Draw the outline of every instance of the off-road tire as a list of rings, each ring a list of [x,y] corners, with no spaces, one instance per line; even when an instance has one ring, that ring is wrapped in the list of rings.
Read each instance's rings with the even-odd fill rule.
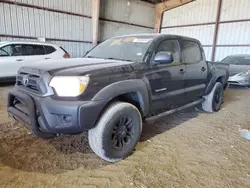
[[[202,107],[204,111],[209,112],[216,112],[220,110],[222,102],[223,102],[224,89],[221,83],[220,82],[216,82],[213,89],[212,90],[209,94],[203,97],[204,99],[203,104],[202,102]]]
[[[101,116],[97,124],[93,129],[89,130],[88,134],[89,144],[91,148],[98,156],[107,161],[111,162],[115,162],[123,159],[127,157],[132,154],[136,145],[139,140],[141,134],[142,128],[142,120],[141,115],[138,109],[133,105],[129,103],[121,102],[115,102],[108,107]],[[129,118],[129,124],[132,120],[132,125],[130,124],[131,129],[127,129],[132,131],[134,136],[128,137],[132,139],[128,142],[124,142],[123,146],[126,145],[124,149],[118,149],[114,146],[114,142],[113,140],[115,133],[118,129],[114,130],[117,126],[117,122],[121,122],[121,118]],[[127,125],[128,121],[125,120],[125,126]],[[123,133],[126,135],[128,134]],[[120,127],[119,123],[118,124]],[[119,134],[120,136],[120,131]]]

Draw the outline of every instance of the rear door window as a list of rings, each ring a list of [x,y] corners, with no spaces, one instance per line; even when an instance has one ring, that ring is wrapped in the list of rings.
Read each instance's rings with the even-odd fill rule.
[[[45,48],[41,45],[30,45],[26,44],[25,43],[24,48],[25,55],[29,56],[36,55],[45,55]]]
[[[183,41],[183,47],[182,45],[183,54],[185,62],[186,63],[188,64],[193,63],[197,63],[201,61],[202,59],[202,54],[199,44],[197,42],[189,41]]]

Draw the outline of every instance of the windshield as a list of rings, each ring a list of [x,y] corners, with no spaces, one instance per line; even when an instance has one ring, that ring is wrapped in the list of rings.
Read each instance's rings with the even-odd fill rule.
[[[135,62],[142,61],[145,54],[150,44],[153,39],[152,37],[121,37],[119,38],[112,38],[105,41],[100,44],[90,51],[85,57],[92,58],[115,59],[129,61],[133,61]]]
[[[244,57],[227,57],[223,60],[222,61],[221,63],[226,64],[241,65],[250,65],[250,57],[246,57],[242,56]]]

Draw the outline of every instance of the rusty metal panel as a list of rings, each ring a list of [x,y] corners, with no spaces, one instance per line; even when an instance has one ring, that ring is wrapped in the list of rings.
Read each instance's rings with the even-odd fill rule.
[[[111,37],[116,36],[128,34],[151,33],[153,32],[153,29],[149,29],[135,26],[131,26],[124,24],[117,23],[104,21],[101,21],[100,24],[100,39],[103,40],[104,40]]]
[[[236,44],[250,44],[250,34],[249,36],[250,30],[250,22],[237,22],[235,23],[230,23],[220,24],[219,26],[219,30],[217,44],[221,45]]]
[[[219,20],[223,21],[234,20],[245,19],[249,19],[250,17],[250,0],[224,0],[222,6],[221,19]]]
[[[90,0],[10,0],[16,2],[29,4],[31,5],[40,6],[44,7],[49,8],[66,11],[75,13],[84,14],[91,16],[91,11],[92,1]]]
[[[214,28],[214,24],[212,25],[207,25],[197,26],[187,27],[173,28],[163,29],[162,28],[161,33],[168,34],[172,34],[185,36],[195,38],[199,40],[204,45],[212,45],[213,41]]]
[[[216,54],[215,59],[216,61],[220,61],[225,58],[225,57],[229,55],[242,54],[250,54],[250,47],[217,47],[216,50]]]
[[[183,25],[190,24],[204,23],[211,22],[215,22],[216,20],[216,13],[218,2],[218,0],[199,0],[192,2],[174,9],[170,10],[164,12],[163,17],[162,23],[162,27],[169,26]]]
[[[206,60],[211,61],[212,57],[212,47],[203,47],[204,52],[206,57]]]
[[[126,22],[136,24],[152,27],[154,26],[154,22],[155,6],[150,4],[138,1],[132,0],[101,0],[100,15],[100,17],[104,18]]]

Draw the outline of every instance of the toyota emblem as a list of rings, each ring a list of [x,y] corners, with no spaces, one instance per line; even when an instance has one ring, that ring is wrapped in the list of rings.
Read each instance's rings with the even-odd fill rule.
[[[26,76],[23,76],[22,82],[24,86],[27,86],[29,81],[29,79],[28,75],[24,75]]]

